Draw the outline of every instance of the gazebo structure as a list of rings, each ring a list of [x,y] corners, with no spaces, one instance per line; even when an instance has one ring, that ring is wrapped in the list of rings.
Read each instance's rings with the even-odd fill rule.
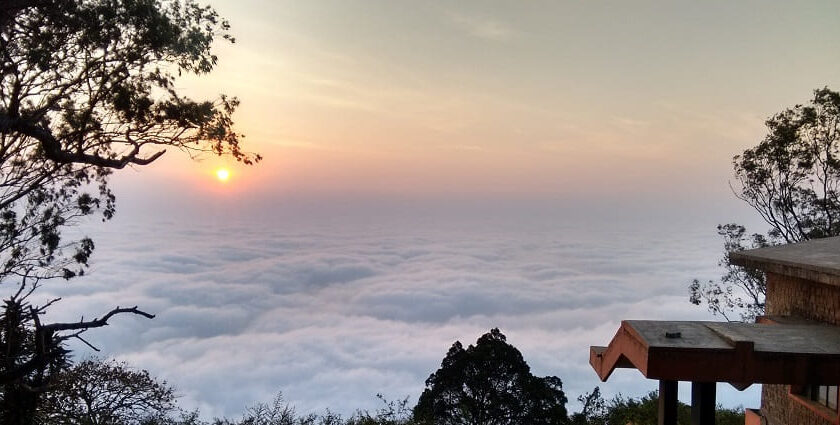
[[[691,381],[692,425],[714,425],[716,382],[727,382],[741,390],[755,383],[763,384],[761,410],[748,412],[747,422],[775,425],[797,424],[806,425],[840,424],[838,409],[838,386],[840,378],[840,301],[840,237],[795,244],[730,253],[731,263],[766,271],[767,280],[766,313],[757,323],[625,320],[607,347],[590,347],[590,363],[604,382],[616,368],[636,368],[647,378],[659,380],[659,425],[676,425],[678,381]]]

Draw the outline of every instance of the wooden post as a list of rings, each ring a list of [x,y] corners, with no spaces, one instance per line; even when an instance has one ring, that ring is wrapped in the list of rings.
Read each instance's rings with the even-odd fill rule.
[[[715,425],[716,382],[692,382],[691,421],[691,425]]]
[[[659,396],[658,425],[677,425],[678,391],[678,381],[663,380],[659,380]]]

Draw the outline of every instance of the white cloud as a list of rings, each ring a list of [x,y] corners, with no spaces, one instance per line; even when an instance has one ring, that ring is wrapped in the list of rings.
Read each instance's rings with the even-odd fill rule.
[[[100,313],[115,305],[139,305],[159,315],[152,321],[128,317],[114,318],[110,327],[90,333],[88,338],[106,352],[149,370],[177,386],[186,407],[200,407],[209,415],[234,415],[251,402],[268,399],[279,390],[303,412],[328,408],[346,413],[356,408],[377,408],[376,392],[395,398],[420,395],[425,378],[438,367],[446,351],[456,338],[468,344],[492,327],[500,327],[538,374],[561,376],[573,407],[576,396],[600,383],[588,363],[588,346],[607,344],[623,318],[706,319],[706,312],[688,306],[685,285],[691,277],[714,274],[718,247],[713,232],[681,232],[686,238],[662,236],[678,232],[616,224],[593,229],[584,223],[561,223],[525,228],[519,220],[482,225],[467,221],[445,228],[433,225],[390,225],[375,221],[374,230],[340,223],[323,228],[304,229],[285,223],[234,225],[156,225],[157,233],[147,234],[145,226],[112,228],[98,238],[93,274],[66,285],[48,285],[42,296],[64,296],[64,301],[51,311],[50,320],[66,320]],[[620,391],[638,395],[653,387],[637,373],[617,376],[601,387],[607,395]]]

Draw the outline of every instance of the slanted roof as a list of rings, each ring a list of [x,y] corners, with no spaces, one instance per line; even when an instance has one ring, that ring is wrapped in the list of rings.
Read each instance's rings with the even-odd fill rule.
[[[755,268],[774,273],[806,279],[833,285],[840,285],[840,236],[784,245],[729,253],[729,259],[732,264]]]
[[[840,327],[821,324],[765,324],[730,322],[672,321],[624,321],[608,347],[590,347],[590,363],[604,382],[616,368],[636,368],[648,379],[705,382],[729,382],[741,388],[753,383],[782,384],[828,384],[840,382]]]

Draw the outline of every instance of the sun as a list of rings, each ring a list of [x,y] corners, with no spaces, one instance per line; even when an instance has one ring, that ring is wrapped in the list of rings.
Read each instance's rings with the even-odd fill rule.
[[[216,170],[216,178],[221,182],[227,182],[230,178],[230,172],[228,169],[224,168],[220,168]]]

